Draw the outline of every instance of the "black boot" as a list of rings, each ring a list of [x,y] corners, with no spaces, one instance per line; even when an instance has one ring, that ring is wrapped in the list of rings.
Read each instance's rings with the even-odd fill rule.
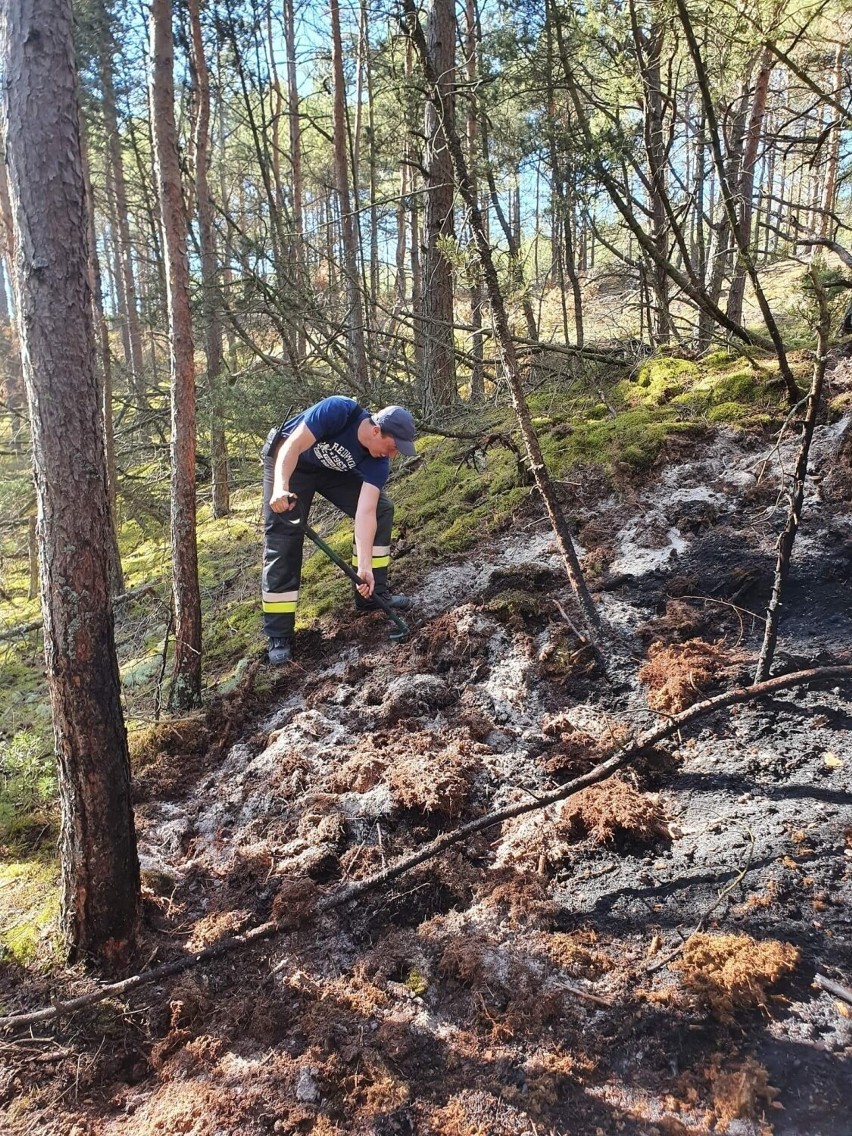
[[[270,665],[277,666],[281,666],[285,665],[291,661],[292,653],[291,640],[287,638],[270,638],[267,655]]]

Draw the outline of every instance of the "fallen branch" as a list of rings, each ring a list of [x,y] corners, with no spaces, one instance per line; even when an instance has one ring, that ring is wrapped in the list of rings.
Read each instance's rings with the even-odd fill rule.
[[[827,992],[852,1005],[852,990],[837,983],[821,974],[817,973],[814,977],[814,984]]]
[[[42,617],[24,624],[6,628],[0,628],[0,641],[5,641],[25,635],[37,630],[41,630],[43,626]],[[113,597],[111,602],[114,608],[155,590],[156,584],[148,582],[120,595]]]
[[[35,630],[41,630],[44,621],[40,618],[28,623],[4,629],[0,629],[0,641],[6,641],[26,635]]]
[[[546,794],[485,815],[435,839],[418,850],[364,879],[339,887],[316,903],[313,910],[316,914],[324,914],[356,899],[380,886],[396,879],[470,836],[509,819],[541,809],[570,797],[591,785],[601,782],[648,750],[695,720],[715,711],[762,696],[768,696],[800,683],[836,679],[852,680],[852,665],[838,665],[810,669],[776,677],[748,687],[738,687],[696,704],[658,724],[618,749],[587,773]],[[299,926],[304,920],[304,907],[291,918],[266,922],[238,935],[223,939],[201,951],[64,1002],[57,1002],[49,1008],[22,1014],[0,1017],[0,1028],[14,1029],[50,1020],[96,1003],[109,997],[126,993]]]

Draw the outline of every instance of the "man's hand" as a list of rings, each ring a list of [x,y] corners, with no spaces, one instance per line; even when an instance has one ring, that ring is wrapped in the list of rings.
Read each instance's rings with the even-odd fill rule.
[[[358,571],[358,576],[362,582],[355,588],[363,599],[368,599],[372,596],[375,585],[373,573],[371,568],[363,568],[359,566]]]
[[[271,510],[277,513],[285,513],[295,508],[297,501],[297,495],[276,487],[273,488],[269,503]]]

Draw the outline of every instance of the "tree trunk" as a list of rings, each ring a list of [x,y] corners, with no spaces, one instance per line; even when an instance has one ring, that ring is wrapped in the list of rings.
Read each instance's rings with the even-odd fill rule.
[[[755,172],[760,142],[763,135],[763,128],[769,84],[774,58],[770,50],[765,47],[760,61],[746,136],[738,187],[739,209],[738,225],[740,242],[747,248],[752,249],[752,224],[754,208],[754,194]],[[727,315],[738,324],[742,322],[743,306],[746,278],[746,267],[739,257],[728,296]]]
[[[137,305],[136,286],[134,278],[127,192],[113,76],[113,61],[117,52],[117,46],[112,31],[111,16],[102,0],[98,0],[97,16],[101,34],[98,54],[105,133],[114,194],[118,244],[118,254],[126,311],[131,392],[139,405],[144,407],[146,400],[141,328]]]
[[[83,171],[87,218],[87,232],[89,248],[89,282],[93,305],[93,317],[101,359],[100,390],[100,402],[103,422],[105,465],[110,513],[113,522],[111,528],[112,541],[110,565],[111,595],[119,595],[125,590],[118,539],[117,506],[117,479],[112,399],[112,364],[108,330],[103,305],[100,264],[97,247],[94,203],[91,184],[86,133],[81,121],[81,165]]]
[[[31,420],[41,548],[41,588],[47,670],[58,759],[61,807],[62,927],[71,957],[90,956],[110,965],[124,961],[135,932],[139,899],[139,870],[130,793],[130,774],[113,632],[108,558],[111,522],[105,471],[88,272],[87,223],[80,146],[70,0],[20,0],[6,7],[2,51],[10,186],[17,238],[17,292],[27,391]]]
[[[481,131],[483,156],[491,203],[506,240],[509,252],[512,283],[520,292],[522,308],[526,325],[527,337],[534,342],[538,340],[538,330],[528,292],[520,259],[520,249],[514,226],[506,216],[501,204],[489,152],[489,136],[484,124]]]
[[[841,132],[842,124],[840,120],[836,120],[831,129],[831,137],[827,171],[818,228],[818,236],[823,239],[834,236],[835,224],[831,216],[835,208],[838,179]],[[835,96],[842,94],[843,71],[842,67],[844,44],[838,42],[835,55],[833,79]]]
[[[206,380],[209,403],[210,447],[212,482],[212,506],[216,518],[229,515],[228,457],[220,395],[223,378],[223,345],[220,298],[217,277],[213,208],[209,185],[210,150],[209,141],[210,109],[209,75],[204,52],[198,0],[189,0],[188,5],[191,26],[192,58],[197,87],[198,108],[195,135],[195,193],[199,236],[203,298],[205,350],[207,367]]]
[[[472,192],[479,197],[476,175],[476,165],[479,153],[478,107],[474,92],[477,79],[479,46],[476,0],[466,0],[465,48],[468,89],[467,136],[467,155],[470,172]],[[470,297],[472,333],[470,354],[471,358],[470,397],[471,401],[480,401],[484,396],[484,375],[483,370],[484,340],[482,331],[484,298],[479,267],[475,266],[470,275]]]
[[[307,285],[304,224],[304,190],[302,173],[301,134],[296,58],[294,0],[283,0],[284,28],[287,63],[287,108],[289,128],[292,189],[291,211],[294,234],[294,277],[297,294],[301,296],[305,293]],[[306,343],[303,321],[298,321],[294,346],[298,359],[304,359],[306,355]]]
[[[367,392],[369,388],[369,378],[364,331],[362,302],[358,264],[357,233],[350,203],[345,88],[339,0],[331,0],[330,8],[332,39],[333,93],[333,138],[335,181],[340,213],[344,279],[347,302],[347,325],[353,382],[357,390]]]
[[[455,370],[454,334],[453,272],[451,263],[441,246],[442,242],[454,240],[453,188],[453,164],[435,107],[430,100],[426,105],[425,122],[426,151],[424,161],[426,176],[424,287],[422,301],[424,345],[424,406],[429,417],[438,409],[452,406],[457,397]],[[431,66],[438,77],[439,93],[447,113],[454,114],[455,21],[453,0],[432,0],[427,24],[426,35]]]
[[[155,161],[160,202],[167,275],[167,297],[171,369],[171,518],[172,576],[175,619],[175,664],[171,701],[175,709],[186,709],[201,702],[201,619],[196,540],[195,460],[196,432],[195,381],[187,251],[187,222],[184,206],[174,113],[173,45],[171,0],[153,0],[151,11],[151,96]]]
[[[640,63],[645,94],[643,118],[645,149],[648,162],[650,186],[649,190],[652,238],[659,256],[649,264],[649,271],[656,299],[654,314],[653,339],[658,345],[668,343],[671,337],[671,318],[669,308],[669,286],[668,275],[662,267],[669,255],[669,237],[665,198],[666,192],[666,163],[663,96],[661,81],[661,63],[664,38],[664,24],[659,21],[659,12],[654,12],[647,34],[640,28],[635,6],[632,2],[630,7],[634,41]]]
[[[413,124],[409,123],[409,130],[406,145],[406,156],[413,163],[409,166],[410,178],[410,189],[407,201],[407,209],[409,221],[409,250],[411,274],[411,304],[413,328],[413,348],[414,370],[417,381],[422,389],[425,385],[425,354],[423,320],[423,284],[421,250],[419,198],[417,192],[414,172],[415,148],[410,136],[413,131]],[[405,52],[405,72],[406,80],[410,85],[413,75],[413,53],[410,41],[406,41]]]
[[[6,405],[10,418],[12,448],[19,453],[23,450],[22,427],[26,418],[26,405],[27,399],[23,376],[21,355],[16,332],[12,322],[4,285],[4,296],[6,296],[5,321],[9,331],[9,349],[0,372],[5,393]],[[14,288],[14,236],[5,155],[0,155],[0,258],[7,273],[10,285]]]
[[[740,237],[730,180],[726,178],[720,134],[715,107],[710,89],[708,73],[696,39],[690,16],[684,0],[676,0],[677,9],[694,65],[707,121],[711,149],[719,182],[719,190],[729,227],[735,239],[739,261],[747,273],[778,361],[780,374],[784,382],[791,405],[798,400],[799,392],[795,379],[791,371],[785,348],[775,319],[759,279],[749,247]],[[729,318],[726,313],[727,322],[734,324]]]

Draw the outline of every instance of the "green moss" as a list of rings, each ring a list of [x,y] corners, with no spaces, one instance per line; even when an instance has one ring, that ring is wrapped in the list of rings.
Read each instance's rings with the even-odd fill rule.
[[[516,629],[521,630],[526,626],[527,621],[542,616],[543,602],[541,596],[525,590],[509,590],[500,593],[486,604],[486,610],[501,621]]]
[[[429,984],[426,978],[416,966],[412,966],[405,977],[404,984],[415,996],[421,996],[427,992]]]
[[[747,403],[752,403],[765,395],[765,386],[759,383],[751,370],[739,369],[723,376],[714,384],[712,398],[715,405],[732,402]]]
[[[668,389],[676,388],[679,394],[691,380],[695,380],[699,374],[699,369],[694,362],[672,356],[659,356],[648,361],[640,368],[636,381],[637,385],[653,397]]]
[[[725,369],[730,366],[732,361],[740,358],[737,354],[728,349],[721,349],[703,356],[700,362],[701,370],[706,373]]]
[[[713,406],[707,411],[707,417],[710,422],[719,423],[742,424],[753,422],[755,418],[752,408],[733,401],[726,401]]]
[[[830,399],[827,406],[829,421],[833,423],[852,411],[852,392],[845,392]]]
[[[52,735],[47,722],[43,721],[41,725],[35,724],[0,742],[0,841],[13,844],[37,825],[41,827],[49,823],[57,790],[57,774]]]
[[[27,860],[17,860],[0,863],[0,960],[11,960],[22,966],[30,966],[38,957],[48,962],[57,955],[60,947],[58,926],[59,906],[59,867],[52,859],[34,858]]]
[[[567,465],[579,461],[599,464],[610,470],[623,462],[638,469],[648,468],[656,460],[667,437],[672,433],[687,432],[694,428],[694,424],[682,420],[676,409],[670,406],[660,407],[641,406],[604,420],[590,420],[580,423],[564,443]]]

